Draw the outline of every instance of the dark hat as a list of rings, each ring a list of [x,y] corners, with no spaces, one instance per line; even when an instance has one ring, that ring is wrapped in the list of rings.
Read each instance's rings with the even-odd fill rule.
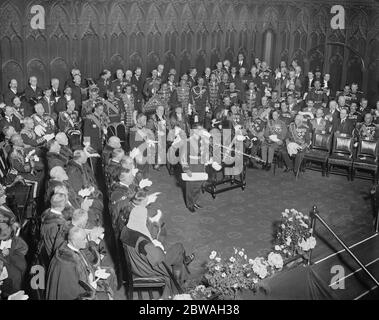
[[[321,70],[319,66],[316,67],[314,72],[316,73],[317,72],[321,72]]]

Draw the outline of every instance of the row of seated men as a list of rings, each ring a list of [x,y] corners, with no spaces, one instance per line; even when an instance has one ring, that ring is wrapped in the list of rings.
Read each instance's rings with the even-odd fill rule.
[[[37,249],[33,254],[38,260],[26,261],[28,245],[17,232],[21,222],[6,205],[5,190],[2,197],[1,236],[1,245],[3,250],[0,255],[2,264],[0,269],[9,274],[0,285],[3,299],[23,288],[23,280],[30,264],[37,263],[45,268],[46,273],[44,298],[49,299],[113,299],[115,289],[123,283],[124,272],[133,272],[126,269],[120,258],[123,254],[131,255],[132,270],[141,277],[158,277],[166,283],[164,296],[168,296],[180,290],[171,273],[180,281],[187,270],[186,266],[194,259],[193,255],[187,256],[181,243],[165,249],[161,217],[162,213],[147,207],[156,200],[157,194],[147,195],[151,181],[143,177],[136,167],[134,158],[126,155],[117,137],[110,137],[104,155],[109,165],[104,167],[107,184],[107,191],[105,195],[100,191],[93,172],[88,163],[88,158],[95,155],[88,152],[87,147],[72,151],[67,157],[67,138],[61,132],[56,139],[50,141],[46,155],[48,172],[46,176],[45,209],[38,217],[40,233],[35,236],[39,239]],[[108,205],[112,224],[110,229],[103,223],[108,210],[104,210],[104,204]],[[17,176],[17,181],[24,181],[23,176]],[[124,246],[128,248],[125,253],[120,251]],[[119,239],[123,242],[123,246],[117,245]],[[117,250],[111,255],[112,248]],[[16,134],[11,137],[12,142],[15,138]]]

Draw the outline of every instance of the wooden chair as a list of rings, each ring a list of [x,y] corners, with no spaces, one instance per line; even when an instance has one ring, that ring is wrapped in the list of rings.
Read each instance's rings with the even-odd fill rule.
[[[26,221],[34,216],[35,203],[33,195],[33,190],[34,186],[26,183],[22,181],[15,183],[7,194],[10,207],[14,213],[17,217],[20,224],[22,227],[26,222]]]
[[[352,181],[356,177],[368,180],[372,180],[376,184],[378,180],[378,141],[359,139],[358,146],[357,155],[353,162],[352,175]],[[366,174],[368,171],[369,175]]]
[[[331,149],[332,145],[332,135],[330,134],[313,132],[312,139],[312,144],[310,150],[304,154],[304,161],[306,165],[308,164],[310,165],[306,167],[311,170],[321,171],[323,176],[325,176],[327,169],[327,164]],[[314,163],[321,165],[319,166],[313,166]]]
[[[332,152],[328,159],[328,164],[327,177],[331,173],[342,175],[346,175],[349,181],[351,179],[353,159],[353,146],[354,140],[352,136],[344,134],[334,134],[333,141],[333,145]],[[340,169],[346,169],[344,170],[337,170]]]

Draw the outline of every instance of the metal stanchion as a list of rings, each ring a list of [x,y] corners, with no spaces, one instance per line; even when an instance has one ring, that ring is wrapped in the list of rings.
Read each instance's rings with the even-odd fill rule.
[[[314,205],[311,212],[310,211],[311,225],[311,236],[314,236],[316,221],[315,213],[319,213],[318,212],[317,206]],[[310,266],[311,264],[312,255],[313,249],[311,249],[309,253],[308,261],[307,265]]]
[[[356,256],[348,247],[344,242],[344,241],[340,239],[336,233],[331,229],[325,221],[319,214],[316,206],[313,206],[312,215],[314,219],[318,219],[321,223],[333,236],[342,246],[346,251],[357,263],[362,269],[373,281],[377,286],[379,286],[379,282],[372,274]]]

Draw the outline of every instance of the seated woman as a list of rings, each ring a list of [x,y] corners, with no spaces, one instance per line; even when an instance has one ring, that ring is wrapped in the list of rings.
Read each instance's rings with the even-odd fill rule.
[[[133,201],[135,205],[130,214],[128,223],[123,229],[121,233],[120,239],[123,245],[125,252],[131,263],[132,273],[134,276],[147,278],[152,277],[157,277],[162,279],[166,283],[162,297],[167,297],[178,293],[179,288],[177,288],[174,281],[170,275],[170,266],[176,278],[180,282],[186,269],[188,273],[187,267],[193,260],[195,255],[186,256],[184,247],[181,243],[177,243],[167,249],[159,240],[161,226],[158,222],[154,221],[156,217],[148,218],[148,212],[146,206],[150,203],[151,199],[144,191],[139,191],[136,195]]]

